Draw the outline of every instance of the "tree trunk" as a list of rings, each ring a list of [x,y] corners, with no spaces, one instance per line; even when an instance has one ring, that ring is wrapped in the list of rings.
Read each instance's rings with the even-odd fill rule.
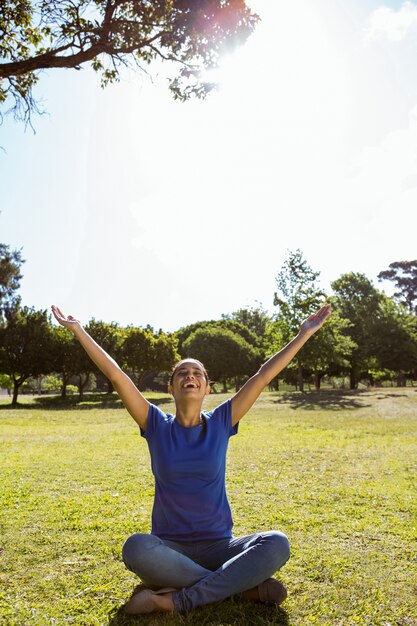
[[[67,395],[66,397],[67,386],[69,377],[63,374],[62,375],[62,380],[61,397],[62,399],[66,399]]]
[[[20,382],[16,380],[14,380],[13,385],[13,391],[12,406],[15,406],[17,403],[18,394],[19,390]]]
[[[353,369],[351,369],[349,374],[350,380],[350,389],[356,389],[356,379],[355,374]]]
[[[298,377],[297,375],[298,381],[298,386],[300,391],[302,392],[305,390],[304,389],[303,368],[301,363],[299,361],[298,366]]]
[[[141,388],[142,381],[147,370],[142,370],[137,373],[137,380],[136,384],[137,388],[141,391],[144,391]]]
[[[315,387],[316,391],[320,391],[321,383],[321,381],[323,374],[316,372],[315,375]]]
[[[404,374],[398,374],[397,379],[397,387],[405,387],[406,385],[406,378]]]
[[[268,385],[269,391],[279,391],[279,380],[276,376]]]
[[[78,384],[79,392],[79,401],[82,401],[84,396],[84,389],[88,383],[90,378],[90,372],[86,372],[86,377],[84,381],[82,379],[82,375],[79,376],[79,386]]]
[[[107,393],[109,393],[109,394],[113,393],[114,389],[112,382],[108,379],[107,380]]]
[[[244,381],[242,377],[241,376],[237,376],[235,379],[235,392],[238,392],[240,388],[241,388]]]
[[[37,377],[37,391],[38,395],[41,395],[42,393],[42,384],[44,377],[45,376],[41,375]]]

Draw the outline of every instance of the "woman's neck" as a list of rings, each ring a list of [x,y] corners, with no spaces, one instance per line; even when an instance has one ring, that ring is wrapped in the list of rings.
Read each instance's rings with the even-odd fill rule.
[[[198,425],[201,421],[201,411],[202,407],[201,403],[192,403],[188,402],[186,403],[180,403],[176,405],[176,419],[182,426],[186,427],[190,427]]]

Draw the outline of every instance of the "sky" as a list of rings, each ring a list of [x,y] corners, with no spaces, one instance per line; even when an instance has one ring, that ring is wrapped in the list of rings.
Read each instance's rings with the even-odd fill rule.
[[[0,129],[0,241],[22,251],[25,261],[20,292],[23,304],[43,310],[53,304],[85,323],[92,318],[171,331],[199,320],[214,319],[243,307],[261,305],[272,314],[275,279],[289,251],[300,249],[310,266],[320,273],[320,285],[331,294],[330,283],[346,272],[361,272],[391,295],[391,283],[378,283],[377,275],[393,261],[417,259],[417,2],[379,2],[375,0],[255,0],[249,3],[262,18],[248,42],[224,60],[214,76],[220,87],[204,101],[175,102],[167,89],[166,66],[150,67],[150,74],[126,73],[120,83],[101,90],[98,76],[88,69],[44,71],[36,92],[47,114],[33,119],[36,134],[7,116]]]

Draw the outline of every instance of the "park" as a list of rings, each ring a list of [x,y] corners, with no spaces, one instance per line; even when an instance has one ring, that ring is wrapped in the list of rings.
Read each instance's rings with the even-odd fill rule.
[[[2,621],[9,626],[63,624],[121,626],[131,624],[281,625],[413,625],[417,623],[415,584],[417,573],[415,492],[417,387],[309,392],[265,392],[230,445],[227,473],[228,494],[234,511],[236,535],[260,528],[282,528],[290,538],[293,557],[278,575],[290,591],[287,601],[278,609],[229,601],[178,616],[126,617],[122,607],[139,583],[136,577],[125,570],[120,554],[123,541],[130,532],[149,532],[153,485],[148,453],[136,427],[115,396],[93,394],[75,407],[58,407],[31,399],[14,409],[2,401],[0,411],[3,446],[2,455]],[[169,394],[155,393],[149,397],[167,411],[173,408]],[[220,401],[219,395],[208,396],[207,409]]]
[[[0,484],[0,624],[7,626],[157,626],[186,624],[212,626],[417,626],[417,264],[415,243],[417,190],[417,0],[385,3],[380,0],[299,0],[289,3],[266,0],[15,0],[0,8]]]

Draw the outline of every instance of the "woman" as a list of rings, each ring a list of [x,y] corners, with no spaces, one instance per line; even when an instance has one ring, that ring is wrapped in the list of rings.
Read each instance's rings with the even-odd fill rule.
[[[157,407],[149,403],[119,366],[85,331],[78,320],[70,316],[66,317],[56,306],[51,307],[56,320],[74,334],[93,361],[111,382],[148,443],[155,480],[155,497],[152,515],[152,531],[150,535],[138,533],[128,538],[123,547],[123,559],[128,569],[136,573],[149,588],[134,595],[124,608],[128,613],[136,614],[157,611],[183,611],[238,595],[244,600],[278,605],[286,598],[286,589],[272,575],[282,567],[289,558],[289,542],[285,535],[277,531],[262,532],[235,539],[232,534],[233,523],[225,489],[225,461],[228,439],[238,431],[238,424],[270,381],[284,369],[310,337],[321,327],[331,311],[330,305],[326,305],[303,322],[297,335],[291,342],[267,361],[259,370],[233,397],[210,412],[202,412],[203,399],[211,391],[208,376],[202,363],[194,359],[186,359],[177,364],[172,374],[169,387],[176,406],[176,416],[164,413]]]

